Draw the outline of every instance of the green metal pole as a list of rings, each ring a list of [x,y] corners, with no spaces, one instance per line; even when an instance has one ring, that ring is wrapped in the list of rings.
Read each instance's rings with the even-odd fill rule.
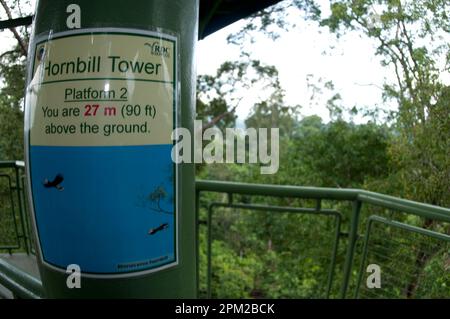
[[[195,239],[196,245],[195,243],[196,249],[196,290],[198,294],[200,290],[200,287],[199,267],[200,259],[199,261],[200,256],[200,236],[199,238],[200,232],[199,234],[200,222],[199,218],[200,210],[200,195],[201,197],[200,191],[195,190],[195,195]]]
[[[325,298],[329,300],[331,292],[335,271],[336,259],[338,251],[339,245],[341,226],[341,215],[340,213],[336,215],[335,222],[335,230],[333,248],[331,258],[330,266],[328,274],[327,285]]]
[[[22,236],[25,248],[26,253],[28,254],[30,253],[30,249],[28,245],[26,227],[25,222],[26,224],[26,217],[22,204],[21,197],[20,180],[19,173],[20,175],[19,169],[16,165],[15,170],[16,190],[18,203],[19,213],[19,215],[21,223]]]
[[[353,204],[350,229],[348,241],[347,252],[344,268],[343,278],[340,297],[345,298],[346,296],[351,276],[351,272],[353,264],[354,253],[356,242],[358,238],[358,227],[362,203],[359,201],[354,201]]]
[[[33,38],[43,34],[53,34],[69,31],[67,23],[69,5],[74,3],[81,8],[81,30],[91,28],[118,28],[148,31],[163,30],[177,37],[179,58],[178,69],[178,86],[175,91],[179,98],[180,121],[178,125],[192,131],[195,105],[194,94],[196,79],[194,57],[197,38],[199,5],[198,0],[135,0],[131,1],[107,0],[76,0],[39,0],[34,23]],[[196,254],[195,193],[194,166],[190,164],[181,164],[178,169],[178,199],[179,203],[178,220],[178,265],[154,272],[127,278],[95,278],[81,275],[81,288],[68,288],[66,282],[68,275],[45,265],[42,261],[42,256],[38,256],[41,277],[46,297],[53,298],[196,298]],[[34,227],[36,231],[36,224],[33,220]]]
[[[364,241],[364,243],[361,261],[360,267],[354,294],[354,299],[358,299],[359,292],[364,272],[364,264],[366,260],[368,251],[368,245],[370,236],[370,232],[373,221],[373,220],[370,216],[369,219],[367,223]]]
[[[213,205],[210,205],[208,209],[207,226],[207,297],[209,300],[212,296],[212,242],[212,213]]]

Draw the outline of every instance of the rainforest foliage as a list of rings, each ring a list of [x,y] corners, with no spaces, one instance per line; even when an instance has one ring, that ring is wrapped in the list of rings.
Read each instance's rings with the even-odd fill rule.
[[[258,164],[217,164],[197,166],[197,179],[255,183],[342,188],[360,188],[450,208],[450,87],[448,81],[450,66],[450,3],[445,0],[332,0],[324,11],[322,2],[311,0],[287,0],[249,17],[240,32],[228,36],[229,44],[241,46],[242,52],[240,60],[223,62],[215,75],[198,75],[196,117],[204,121],[204,129],[215,126],[222,129],[239,125],[236,111],[246,90],[256,87],[264,93],[254,104],[244,123],[245,127],[264,128],[276,127],[280,129],[280,169],[275,175],[261,175]],[[236,298],[325,297],[336,222],[334,217],[283,213],[260,212],[227,208],[216,208],[212,225],[212,297]],[[291,19],[286,18],[286,11],[332,32],[338,41],[345,34],[354,33],[374,41],[377,48],[364,54],[378,55],[382,62],[380,67],[392,71],[394,81],[382,83],[385,102],[395,103],[398,109],[385,117],[377,116],[383,107],[364,108],[357,105],[343,105],[331,82],[315,84],[317,93],[327,89],[334,93],[327,103],[331,120],[326,122],[317,115],[303,116],[301,105],[287,105],[276,68],[253,59],[245,52],[258,32],[267,35],[275,41],[280,34],[294,27]],[[450,297],[450,247],[386,227],[374,231],[375,253],[382,257],[378,262],[392,278],[392,284],[380,294],[385,297]],[[0,54],[0,160],[23,159],[23,103],[26,55],[23,44],[28,42],[28,30],[16,30],[18,39],[16,47]],[[325,202],[321,206],[343,212],[343,223],[330,296],[337,296],[341,282],[350,206],[339,202]],[[375,209],[364,211],[364,216],[375,214],[392,217],[412,225],[449,234],[449,225],[412,216]],[[207,238],[204,223],[200,227],[200,288],[202,296],[206,294]],[[251,198],[252,203],[314,208],[314,202],[294,200],[287,198],[258,198]],[[226,195],[204,193],[200,201],[200,221],[206,221],[208,203],[214,201],[227,201]],[[27,1],[2,1],[16,15]],[[357,242],[357,253],[352,278],[357,276],[363,239]],[[238,196],[236,202],[249,203],[250,197]],[[360,225],[362,236],[366,225],[363,220]],[[355,288],[354,278],[349,285]]]

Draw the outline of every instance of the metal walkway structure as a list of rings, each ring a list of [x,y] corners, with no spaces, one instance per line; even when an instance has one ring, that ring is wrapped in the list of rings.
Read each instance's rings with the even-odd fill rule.
[[[363,190],[253,184],[210,181],[196,181],[197,235],[206,231],[206,264],[197,266],[207,268],[206,290],[199,289],[199,297],[214,297],[212,286],[214,279],[214,253],[212,249],[214,220],[217,215],[232,212],[241,216],[248,214],[264,214],[280,218],[284,215],[291,215],[293,226],[321,219],[328,220],[311,229],[314,236],[320,233],[323,237],[314,237],[321,242],[309,241],[311,247],[301,253],[312,254],[310,263],[306,267],[322,269],[314,295],[291,297],[342,298],[450,298],[450,238],[449,233],[450,209],[425,204]],[[39,277],[29,224],[25,198],[22,162],[0,162],[0,179],[2,188],[0,194],[0,252],[0,294],[7,298],[40,298],[45,297]],[[386,279],[383,290],[368,289],[365,283],[367,266],[374,263],[379,264]],[[431,294],[436,281],[427,270],[431,266],[440,274],[439,284],[448,287],[437,294]],[[328,247],[328,255],[314,256],[317,246]],[[295,241],[313,238],[305,232],[305,238],[291,238]]]

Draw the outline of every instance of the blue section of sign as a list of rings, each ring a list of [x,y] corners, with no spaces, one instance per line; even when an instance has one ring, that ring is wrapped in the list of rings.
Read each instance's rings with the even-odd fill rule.
[[[78,147],[30,146],[30,151],[32,188],[38,233],[44,260],[49,263],[65,269],[69,264],[78,264],[83,272],[89,273],[112,274],[145,270],[175,262],[176,219],[174,203],[174,166],[170,156],[172,145],[150,145],[146,146]]]

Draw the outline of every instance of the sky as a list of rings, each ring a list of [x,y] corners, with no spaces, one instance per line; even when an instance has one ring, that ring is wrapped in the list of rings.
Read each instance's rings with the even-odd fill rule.
[[[313,22],[306,22],[297,14],[291,12],[287,18],[298,25],[288,32],[282,32],[279,38],[274,41],[262,35],[256,37],[255,43],[246,47],[251,53],[252,59],[258,59],[266,64],[276,66],[279,72],[279,76],[282,87],[285,91],[285,100],[287,105],[302,105],[302,115],[309,115],[316,114],[322,117],[325,121],[329,121],[329,113],[325,105],[326,101],[331,97],[332,92],[326,92],[321,96],[315,95],[313,102],[310,98],[313,92],[308,88],[307,81],[308,75],[313,74],[315,83],[322,79],[322,83],[332,81],[335,87],[334,93],[339,93],[342,98],[342,105],[349,108],[354,106],[374,108],[375,105],[387,110],[395,110],[395,105],[382,102],[382,86],[386,79],[390,81],[394,79],[388,69],[382,67],[380,63],[380,57],[375,56],[375,44],[368,39],[355,34],[349,34],[342,37],[337,40],[335,36]],[[213,75],[223,61],[238,59],[240,54],[239,46],[227,44],[226,38],[231,33],[236,32],[245,24],[240,21],[209,36],[199,42],[197,56],[197,74],[209,74]],[[251,109],[251,98],[245,103],[241,103],[236,111],[241,118],[246,117]],[[369,119],[356,118],[356,122],[363,122]],[[256,97],[257,93],[252,96]]]
[[[315,23],[304,21],[297,11],[290,11],[285,18],[289,21],[295,22],[297,26],[287,32],[282,32],[277,40],[273,41],[262,35],[255,37],[255,43],[246,46],[252,58],[261,60],[264,64],[277,66],[282,87],[285,91],[285,101],[287,105],[302,105],[302,116],[316,114],[322,117],[325,121],[329,121],[329,113],[325,105],[327,99],[331,97],[332,92],[326,92],[321,95],[317,95],[311,100],[312,90],[308,89],[307,80],[309,73],[314,75],[312,81],[317,84],[320,78],[323,83],[331,80],[335,86],[335,93],[339,93],[342,98],[342,105],[350,108],[354,106],[367,106],[371,108],[375,106],[385,109],[395,109],[395,105],[383,103],[382,98],[382,85],[385,79],[392,80],[388,69],[381,67],[379,57],[374,55],[375,50],[374,45],[371,41],[356,34],[350,34],[342,37],[337,41],[335,36],[323,28],[318,27]],[[230,33],[238,31],[244,23],[239,21],[199,41],[197,48],[197,73],[214,75],[218,67],[225,61],[239,60],[240,50],[239,46],[227,44],[226,38]],[[239,105],[236,111],[241,121],[249,114],[252,106],[261,92],[256,89],[242,93],[246,97]],[[12,34],[8,29],[0,33],[0,52],[8,51],[14,42]],[[328,1],[321,0],[324,11],[328,6]],[[368,119],[356,118],[356,122],[363,122]]]

